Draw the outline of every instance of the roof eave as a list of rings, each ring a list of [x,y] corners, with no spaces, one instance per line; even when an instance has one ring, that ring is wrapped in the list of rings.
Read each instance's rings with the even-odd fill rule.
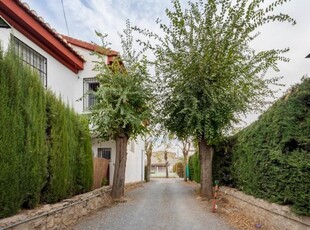
[[[105,49],[98,45],[94,43],[91,43],[87,42],[71,37],[65,35],[61,35],[67,42],[71,44],[90,51],[94,51],[107,56],[110,57],[114,57],[119,56],[119,54],[118,52],[111,49]]]
[[[29,13],[30,10],[25,7],[21,2],[17,0],[13,1],[9,0],[10,1],[0,1],[0,13],[3,18],[11,25],[36,44],[60,62],[71,70],[76,73],[80,70],[84,70],[84,64],[85,60],[75,52],[69,48],[69,45],[66,46],[65,41],[61,41],[62,38],[58,38],[56,34],[51,32],[44,23],[39,21],[39,18],[35,18],[33,14]]]

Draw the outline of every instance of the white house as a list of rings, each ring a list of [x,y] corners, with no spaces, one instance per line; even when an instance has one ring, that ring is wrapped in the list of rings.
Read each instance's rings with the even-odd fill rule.
[[[26,64],[39,73],[44,87],[52,90],[56,95],[60,95],[64,102],[68,103],[79,113],[84,113],[89,111],[89,107],[95,102],[91,95],[83,96],[88,90],[94,89],[99,86],[95,79],[96,74],[93,70],[93,61],[97,58],[89,53],[99,47],[93,44],[59,34],[54,30],[26,4],[18,0],[0,0],[0,41],[5,50],[11,44],[24,62]],[[141,181],[144,177],[144,160],[143,151],[144,143],[140,137],[138,140],[129,142],[126,175],[126,183]],[[115,155],[115,141],[103,142],[93,138],[92,143],[92,148],[94,157],[110,158],[110,185],[112,182],[114,169]],[[119,54],[114,51],[107,51],[102,53],[105,57],[108,64]]]

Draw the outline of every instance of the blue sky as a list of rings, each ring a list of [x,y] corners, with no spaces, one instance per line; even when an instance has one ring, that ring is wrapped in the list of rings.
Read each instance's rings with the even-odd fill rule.
[[[136,25],[142,28],[147,28],[159,33],[161,33],[155,22],[157,18],[165,19],[165,9],[172,6],[169,0],[69,0],[63,0],[67,18],[70,36],[90,42],[90,41],[99,42],[95,34],[95,30],[108,34],[108,41],[112,43],[111,48],[121,52],[121,48],[118,33],[124,29],[126,19],[130,19],[132,25]],[[280,8],[281,12],[287,13],[296,19],[298,25],[292,26],[288,24],[274,23],[266,26],[260,30],[263,34],[252,44],[255,49],[283,48],[290,47],[290,52],[286,55],[291,59],[290,63],[284,63],[279,65],[281,71],[276,75],[284,77],[282,81],[286,86],[282,88],[282,92],[293,84],[298,83],[303,75],[310,73],[310,59],[304,59],[310,52],[310,0],[293,0]],[[61,0],[23,0],[45,20],[49,24],[60,33],[67,35],[66,27],[62,9]],[[250,114],[247,120],[251,122],[256,116]],[[187,0],[182,0],[182,4],[186,5]]]

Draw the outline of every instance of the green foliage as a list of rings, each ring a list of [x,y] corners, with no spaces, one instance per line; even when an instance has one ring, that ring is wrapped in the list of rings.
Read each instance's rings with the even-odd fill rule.
[[[228,161],[216,160],[218,166],[230,164],[230,171],[229,180],[219,175],[223,183],[231,184],[231,177],[236,187],[248,194],[282,204],[289,204],[294,212],[301,215],[310,215],[310,153],[310,79],[306,77],[301,84],[295,86],[284,96],[279,100],[262,115],[259,120],[240,132],[234,137],[236,141],[231,143],[232,149],[232,154],[228,154]],[[223,175],[228,176],[227,169]],[[217,148],[219,153],[221,148]]]
[[[44,183],[44,177],[46,170],[46,158],[45,137],[44,133],[45,127],[45,99],[44,90],[38,77],[31,74],[29,70],[22,67],[11,53],[3,55],[1,51],[0,64],[0,142],[0,218],[14,213],[22,206],[27,208],[31,208],[38,204],[40,197],[40,191]]]
[[[102,179],[101,186],[105,186],[109,185],[109,182],[107,178],[105,177]]]
[[[0,218],[16,213],[21,208],[32,208],[40,202],[53,202],[72,195],[88,191],[92,184],[92,157],[90,137],[87,120],[77,115],[49,92],[45,91],[38,76],[22,65],[17,57],[10,52],[3,54],[0,49],[0,165]]]
[[[56,98],[50,91],[47,91],[47,126],[46,131],[48,150],[48,168],[47,181],[42,193],[42,197],[43,201],[50,203],[58,201],[72,195],[88,191],[91,187],[92,183],[92,157],[90,137],[88,129],[88,123],[83,118],[79,118],[72,109],[64,106],[61,100]]]
[[[200,170],[201,170],[199,157],[199,153],[197,152],[195,152],[195,154],[190,156],[189,159],[188,163],[189,171],[189,179],[194,181],[198,183],[200,183],[200,175],[201,177]]]
[[[231,174],[232,156],[232,149],[236,141],[236,138],[237,137],[233,136],[229,138],[224,140],[223,140],[217,144],[214,149],[213,162],[212,168],[213,176],[213,180],[218,180],[220,184],[229,186],[234,187],[234,180]]]
[[[167,129],[176,134],[179,138],[193,136],[199,140],[204,138],[209,144],[216,142],[225,128],[238,119],[238,115],[252,109],[260,108],[265,95],[270,97],[273,93],[268,85],[277,83],[278,78],[268,78],[264,76],[269,68],[278,71],[277,65],[278,61],[289,61],[282,56],[289,49],[271,50],[257,52],[250,47],[250,43],[257,37],[257,30],[263,25],[274,21],[296,23],[293,19],[284,14],[273,14],[274,9],[283,4],[287,0],[275,0],[270,5],[264,6],[264,0],[240,0],[236,1],[226,0],[213,0],[193,2],[189,1],[187,9],[182,8],[179,0],[172,0],[173,10],[166,9],[166,14],[169,20],[169,24],[157,21],[164,35],[160,36],[147,30],[136,29],[159,43],[152,45],[148,42],[140,42],[153,50],[156,58],[156,72],[160,77],[162,90],[163,104],[161,111],[163,121]]]
[[[182,162],[177,162],[173,167],[173,172],[177,173],[177,175],[181,178],[185,177],[184,176],[184,167]]]
[[[124,31],[125,37],[121,36],[124,54],[121,59],[116,57],[111,65],[106,65],[106,60],[102,59],[102,55],[97,54],[99,60],[102,60],[96,63],[94,70],[100,72],[97,76],[100,86],[95,94],[97,103],[94,107],[91,114],[91,121],[94,125],[94,132],[101,138],[105,140],[114,139],[120,134],[126,134],[129,138],[134,138],[147,132],[147,127],[146,123],[151,119],[152,93],[152,89],[150,83],[150,76],[147,69],[147,65],[145,57],[141,58],[132,51],[133,40],[129,23],[127,20],[127,27]]]
[[[91,138],[89,128],[89,123],[87,118],[83,116],[78,116],[76,125],[77,131],[77,138],[78,142],[77,151],[75,162],[76,166],[75,171],[76,188],[75,193],[77,194],[86,192],[90,190],[92,186],[93,182],[93,160],[92,151]]]
[[[120,35],[123,49],[123,54],[122,58],[116,56],[111,65],[107,64],[105,58],[101,54],[95,53],[99,61],[95,65],[94,70],[98,72],[97,77],[99,83],[99,87],[95,93],[96,100],[96,104],[93,108],[90,115],[90,120],[93,126],[93,133],[99,138],[105,140],[114,139],[116,143],[116,152],[114,176],[111,194],[112,198],[119,198],[124,195],[125,172],[127,152],[126,148],[127,142],[129,138],[134,139],[139,135],[144,135],[148,132],[148,128],[151,118],[153,97],[150,77],[147,67],[147,62],[145,57],[141,58],[133,49],[133,39],[132,32],[129,21],[127,21],[124,35]],[[98,33],[102,40],[105,37]]]

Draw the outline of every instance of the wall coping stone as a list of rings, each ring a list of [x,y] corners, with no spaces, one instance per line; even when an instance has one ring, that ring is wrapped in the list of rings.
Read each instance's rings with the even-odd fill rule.
[[[24,210],[20,213],[10,217],[0,219],[0,230],[13,229],[18,226],[23,225],[29,222],[35,221],[37,219],[44,217],[48,217],[63,210],[72,206],[75,206],[84,202],[84,203],[97,197],[104,196],[106,193],[110,195],[111,189],[109,186],[105,186],[83,194],[77,195],[71,198],[66,199],[58,203],[41,205],[34,209],[28,210]],[[111,201],[106,204],[108,206]],[[29,229],[33,229],[30,226]]]

